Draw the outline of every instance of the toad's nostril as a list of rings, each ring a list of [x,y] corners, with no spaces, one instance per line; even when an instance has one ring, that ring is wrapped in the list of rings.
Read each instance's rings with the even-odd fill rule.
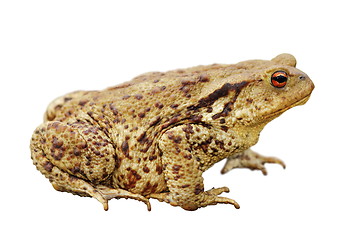
[[[300,78],[299,79],[301,80],[305,80],[306,78],[306,76],[302,75],[298,77]]]

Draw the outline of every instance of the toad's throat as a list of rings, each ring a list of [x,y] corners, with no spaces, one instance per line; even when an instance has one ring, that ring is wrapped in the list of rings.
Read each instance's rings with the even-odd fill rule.
[[[293,103],[283,108],[271,113],[264,116],[263,117],[264,121],[268,121],[273,119],[277,117],[286,111],[293,107],[305,104],[309,99],[310,98],[310,94],[301,99],[296,101]]]

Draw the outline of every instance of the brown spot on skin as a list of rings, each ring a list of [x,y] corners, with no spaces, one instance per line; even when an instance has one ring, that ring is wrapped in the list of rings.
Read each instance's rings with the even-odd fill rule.
[[[145,173],[149,173],[150,171],[150,170],[146,165],[145,167],[144,165],[143,170]]]
[[[61,148],[63,145],[63,141],[62,140],[57,138],[58,137],[53,137],[52,143],[54,148]]]
[[[95,135],[98,135],[98,128],[93,126],[87,128],[85,128],[87,129],[82,132],[84,135],[87,135],[91,133]]]
[[[55,160],[59,161],[60,160],[61,160],[64,154],[63,151],[58,152],[57,154],[53,153],[51,153],[51,155],[54,159]]]
[[[207,107],[212,105],[215,101],[222,97],[223,97],[227,96],[230,92],[231,91],[235,91],[235,95],[233,101],[235,101],[241,90],[243,88],[248,85],[249,81],[243,81],[243,82],[231,84],[232,83],[226,83],[220,88],[216,90],[212,93],[210,94],[206,97],[199,100],[197,105],[193,105],[188,107],[189,110],[195,110],[203,107]]]
[[[151,94],[153,94],[153,95],[158,93],[162,91],[161,90],[160,87],[157,86],[155,87],[151,90]]]
[[[80,171],[80,167],[79,166],[75,166],[74,168],[70,170],[73,174],[79,173]],[[90,171],[90,173],[91,173],[91,172]]]
[[[138,180],[139,181],[141,179],[141,175],[138,174],[136,170],[131,169],[127,170],[129,171],[127,175],[127,178],[128,182],[129,183],[125,184],[125,188],[130,189],[135,187]]]
[[[124,141],[121,146],[121,149],[124,155],[129,158],[130,157],[129,152],[129,146],[127,141]]]
[[[205,153],[207,153],[209,145],[212,141],[213,137],[211,135],[210,138],[203,142],[199,143],[199,145],[195,148],[197,149],[201,148]]]
[[[197,195],[204,191],[204,188],[202,184],[197,184],[195,187],[194,193],[196,194],[194,195]]]
[[[143,97],[143,95],[139,94],[135,94],[134,96],[137,100],[141,100]]]
[[[151,192],[152,186],[149,181],[148,181],[145,186],[142,192],[142,194],[147,195],[145,194],[150,194]]]
[[[207,74],[203,74],[199,76],[199,82],[209,82],[210,80],[209,76]]]
[[[78,104],[81,106],[83,106],[90,101],[88,100],[81,100]]]
[[[215,153],[219,152],[218,151],[218,149],[211,147],[211,150]]]
[[[145,138],[146,140],[145,135],[146,137],[146,132],[142,132],[144,133],[141,133],[137,139],[138,142],[143,143],[146,141]]]
[[[213,118],[214,120],[221,117],[225,117],[228,116],[229,112],[233,111],[232,110],[233,104],[233,102],[229,102],[225,104],[223,109],[222,112],[216,114],[212,116],[212,120]]]
[[[155,193],[158,186],[158,183],[155,183],[152,188],[151,192],[153,193],[154,191]]]
[[[81,154],[81,150],[77,148],[74,148],[73,153],[75,156],[80,156]]]
[[[192,159],[192,155],[191,154],[187,154],[183,156],[185,157],[183,158],[190,160]]]
[[[148,139],[147,139],[145,144],[146,144],[144,148],[139,150],[142,151],[140,152],[146,153],[151,146],[153,141],[154,140]]]
[[[219,127],[222,128],[220,129],[224,131],[227,132],[229,128],[227,126],[223,125]]]
[[[186,139],[190,139],[190,135],[194,133],[194,131],[192,125],[188,124],[186,124],[186,126],[181,129],[185,132],[185,135]]]
[[[152,161],[156,159],[158,157],[154,155],[150,155],[152,156],[149,156],[149,160]]]
[[[140,113],[139,112],[138,117],[143,118],[146,116],[145,113]]]
[[[83,149],[87,148],[87,143],[85,142],[79,142],[81,143],[77,144],[77,147],[81,149]]]
[[[195,115],[190,118],[190,119],[193,123],[197,123],[201,122],[201,120],[203,116],[201,115]]]
[[[186,85],[195,85],[196,84],[196,80],[192,79],[183,79],[182,81],[181,79],[181,84],[185,86]]]
[[[161,117],[160,116],[156,116],[154,120],[149,123],[149,126],[152,127],[156,125],[161,121]]]
[[[173,168],[173,172],[174,174],[178,174],[180,169],[181,169],[182,166],[180,165],[174,165]]]
[[[186,185],[182,185],[181,188],[186,188],[190,186],[189,184],[184,184]]]
[[[112,102],[109,106],[110,108],[110,109],[115,116],[118,115],[119,112],[118,111],[114,105],[113,104]]]
[[[246,98],[248,99],[245,100],[249,103],[253,103],[253,99]]]
[[[138,129],[138,127],[134,127],[133,126],[132,131],[137,131]]]
[[[44,168],[47,172],[51,172],[53,167],[55,166],[50,162],[48,161],[46,162],[45,162],[43,166]]]
[[[162,104],[163,103],[157,102],[153,105],[156,107],[160,109],[161,109],[165,106]]]
[[[180,90],[186,94],[190,91],[190,87],[186,85],[184,85],[181,87],[180,87],[179,91]]]
[[[87,113],[92,119],[94,114],[92,111],[88,111]]]
[[[66,117],[70,117],[73,113],[73,110],[70,110],[66,112],[65,115]]]
[[[178,104],[174,104],[170,105],[171,108],[175,109],[180,105]]]
[[[136,170],[132,170],[130,171],[132,175],[137,179],[135,180],[140,180],[141,179],[141,175],[138,174]]]
[[[169,131],[165,134],[167,134],[168,138],[169,139],[173,141],[174,143],[178,143],[177,144],[181,142],[182,140],[181,136],[175,136],[173,132],[174,131]]]
[[[181,120],[178,116],[176,116],[172,118],[166,122],[161,126],[161,130],[165,128],[169,127],[169,126],[174,124]]]
[[[156,171],[158,175],[161,175],[163,171],[163,167],[160,165],[156,165]]]
[[[151,183],[148,181],[145,186],[142,192],[143,195],[145,195],[156,192],[157,191],[158,183],[154,183],[152,186]]]
[[[190,133],[190,134],[194,133],[193,126],[190,124],[186,124],[185,127],[182,128],[182,130],[186,133]]]
[[[181,152],[180,148],[176,146],[175,149],[175,150],[177,154]]]
[[[215,144],[221,148],[219,149],[225,150],[224,146],[224,142],[219,140],[215,140]]]

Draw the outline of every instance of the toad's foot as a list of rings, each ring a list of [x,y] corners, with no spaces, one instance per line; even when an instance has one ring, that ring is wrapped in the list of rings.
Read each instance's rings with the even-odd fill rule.
[[[94,198],[100,202],[103,206],[105,211],[109,210],[109,206],[108,202],[110,199],[117,198],[117,199],[122,198],[128,199],[128,198],[137,200],[142,202],[146,204],[148,210],[151,211],[151,207],[149,199],[139,194],[132,193],[127,191],[123,189],[117,189],[109,188],[105,186],[99,186],[95,187],[88,183],[80,179],[73,178],[72,181],[79,182],[82,187],[78,189],[73,188],[69,191],[69,186],[63,186],[56,182],[52,182],[53,187],[58,191],[64,192],[70,192],[82,196],[89,196]]]
[[[52,182],[54,189],[60,191],[70,192],[77,195],[84,196],[89,196],[94,198],[102,204],[105,211],[109,210],[108,201],[114,198],[118,199],[121,198],[129,199],[133,199],[144,202],[147,206],[148,211],[151,211],[151,206],[149,200],[145,197],[141,195],[132,193],[122,189],[117,189],[109,188],[105,186],[99,186],[95,187],[81,179],[79,179],[72,177],[71,181],[75,184],[71,186],[67,185],[63,185],[63,183],[58,183],[55,181]],[[82,186],[77,188],[75,185]],[[65,179],[67,178],[62,178]]]
[[[252,170],[259,170],[265,175],[267,175],[267,171],[265,167],[265,163],[274,163],[279,164],[285,169],[286,167],[285,163],[279,159],[274,157],[265,157],[249,149],[241,153],[235,154],[227,158],[227,161],[225,165],[221,171],[222,174],[226,173],[231,170],[235,168],[248,168]]]
[[[148,198],[145,197],[139,194],[135,194],[125,190],[121,189],[114,189],[103,186],[98,186],[97,189],[100,194],[102,198],[98,199],[97,197],[97,200],[103,204],[104,208],[104,210],[108,210],[108,200],[109,200],[113,198],[117,198],[117,199],[122,198],[129,199],[127,198],[133,199],[144,202],[147,206],[148,211],[151,211],[151,206]]]
[[[200,200],[201,201],[192,203],[193,202],[189,202],[185,204],[180,204],[173,200],[170,192],[158,193],[154,193],[149,195],[148,197],[156,199],[161,202],[166,202],[172,205],[173,206],[181,206],[183,209],[188,210],[196,210],[197,208],[204,207],[209,205],[224,204],[232,204],[236,209],[240,209],[240,205],[234,200],[229,198],[217,196],[224,192],[229,192],[229,188],[225,187],[221,187],[223,188],[214,188],[204,192],[200,193]]]

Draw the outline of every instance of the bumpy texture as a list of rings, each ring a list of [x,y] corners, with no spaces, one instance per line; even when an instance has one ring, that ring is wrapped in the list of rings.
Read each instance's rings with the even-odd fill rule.
[[[238,203],[231,199],[219,195],[230,190],[225,187],[204,191],[202,173],[222,159],[228,158],[223,173],[235,168],[259,169],[266,175],[264,163],[277,163],[284,165],[279,159],[264,157],[248,149],[258,141],[259,133],[267,123],[291,107],[305,103],[315,87],[306,74],[295,68],[296,60],[291,54],[281,54],[270,61],[252,60],[230,65],[222,65],[216,64],[166,72],[154,72],[141,75],[128,82],[100,91],[77,91],[58,98],[50,104],[45,114],[44,121],[35,131],[31,140],[31,152],[33,161],[39,171],[48,178],[56,190],[65,191],[82,196],[91,196],[100,201],[107,211],[108,200],[114,198],[132,198],[146,203],[150,211],[149,198],[154,198],[188,210],[195,210],[199,208],[220,203],[229,203],[239,208]]]

